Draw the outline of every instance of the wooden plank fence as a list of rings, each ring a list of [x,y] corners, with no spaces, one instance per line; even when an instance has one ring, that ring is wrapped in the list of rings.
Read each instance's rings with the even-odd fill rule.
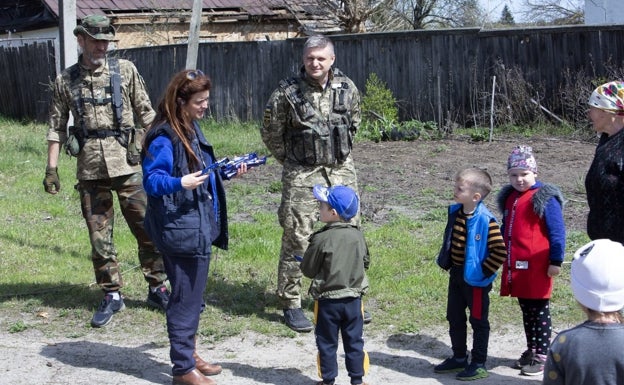
[[[433,120],[443,125],[451,121],[462,125],[483,124],[488,111],[493,76],[498,75],[500,93],[513,96],[514,83],[504,81],[514,73],[519,74],[530,87],[525,91],[556,112],[560,102],[560,92],[576,75],[599,80],[624,67],[624,25],[576,26],[491,30],[469,29],[429,30],[332,36],[336,49],[336,66],[351,77],[362,93],[367,79],[373,71],[385,82],[399,103],[401,119]],[[267,100],[281,78],[296,73],[300,69],[303,38],[281,41],[201,43],[197,66],[212,77],[211,112],[216,119],[260,120]],[[0,114],[18,118],[42,119],[41,108],[49,102],[50,93],[46,91],[45,83],[54,76],[54,64],[50,57],[53,48],[37,45],[20,49],[0,49]],[[146,81],[152,102],[156,105],[171,75],[184,67],[186,59],[186,45],[172,45],[121,50],[115,53],[134,62]],[[587,84],[587,93],[591,92],[593,84]]]

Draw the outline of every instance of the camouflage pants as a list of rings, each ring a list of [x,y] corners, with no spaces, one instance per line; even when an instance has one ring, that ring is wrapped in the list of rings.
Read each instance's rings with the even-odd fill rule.
[[[123,285],[122,278],[117,259],[117,252],[113,242],[114,217],[113,198],[113,191],[116,191],[121,211],[132,233],[137,240],[139,260],[145,280],[153,287],[167,280],[161,255],[155,248],[144,230],[143,223],[146,207],[147,198],[142,186],[142,173],[136,173],[111,179],[95,180],[80,180],[76,186],[80,196],[82,213],[87,225],[92,249],[91,256],[97,284],[105,291],[112,291],[119,290]]]
[[[341,165],[333,167],[304,167],[285,164],[282,176],[282,198],[278,213],[279,222],[283,230],[278,268],[278,279],[276,293],[283,309],[301,308],[301,277],[300,262],[296,260],[295,256],[302,256],[307,248],[309,236],[314,232],[314,226],[318,219],[319,205],[312,193],[313,185],[320,184],[325,186],[340,185],[347,185],[357,191],[357,183],[356,172],[352,158],[348,157],[346,161]],[[359,226],[360,218],[359,214],[350,221]]]

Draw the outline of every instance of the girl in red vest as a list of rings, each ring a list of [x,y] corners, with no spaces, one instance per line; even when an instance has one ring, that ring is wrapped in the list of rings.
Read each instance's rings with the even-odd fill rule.
[[[516,146],[509,156],[507,165],[510,184],[503,187],[497,198],[498,206],[503,215],[501,230],[507,249],[508,256],[501,277],[501,296],[517,297],[522,313],[527,345],[527,349],[516,363],[516,367],[521,369],[521,374],[533,376],[542,375],[550,342],[552,327],[549,304],[553,286],[553,278],[559,274],[565,251],[565,227],[562,211],[564,200],[561,192],[558,187],[537,181],[537,165],[530,146]]]

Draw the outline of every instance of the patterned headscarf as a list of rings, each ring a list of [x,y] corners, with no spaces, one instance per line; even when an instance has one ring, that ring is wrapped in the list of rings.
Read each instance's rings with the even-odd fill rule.
[[[616,113],[620,115],[624,115],[624,82],[618,81],[614,81],[598,86],[592,93],[588,101],[589,105],[600,109]]]

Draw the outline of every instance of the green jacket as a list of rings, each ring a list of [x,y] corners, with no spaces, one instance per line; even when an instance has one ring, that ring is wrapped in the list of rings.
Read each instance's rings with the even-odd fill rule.
[[[329,223],[311,236],[310,243],[301,263],[301,271],[307,277],[313,279],[308,293],[315,299],[324,298],[338,299],[342,298],[359,297],[367,292],[369,285],[365,270],[369,268],[370,258],[367,245],[361,231],[356,227],[344,222]]]

